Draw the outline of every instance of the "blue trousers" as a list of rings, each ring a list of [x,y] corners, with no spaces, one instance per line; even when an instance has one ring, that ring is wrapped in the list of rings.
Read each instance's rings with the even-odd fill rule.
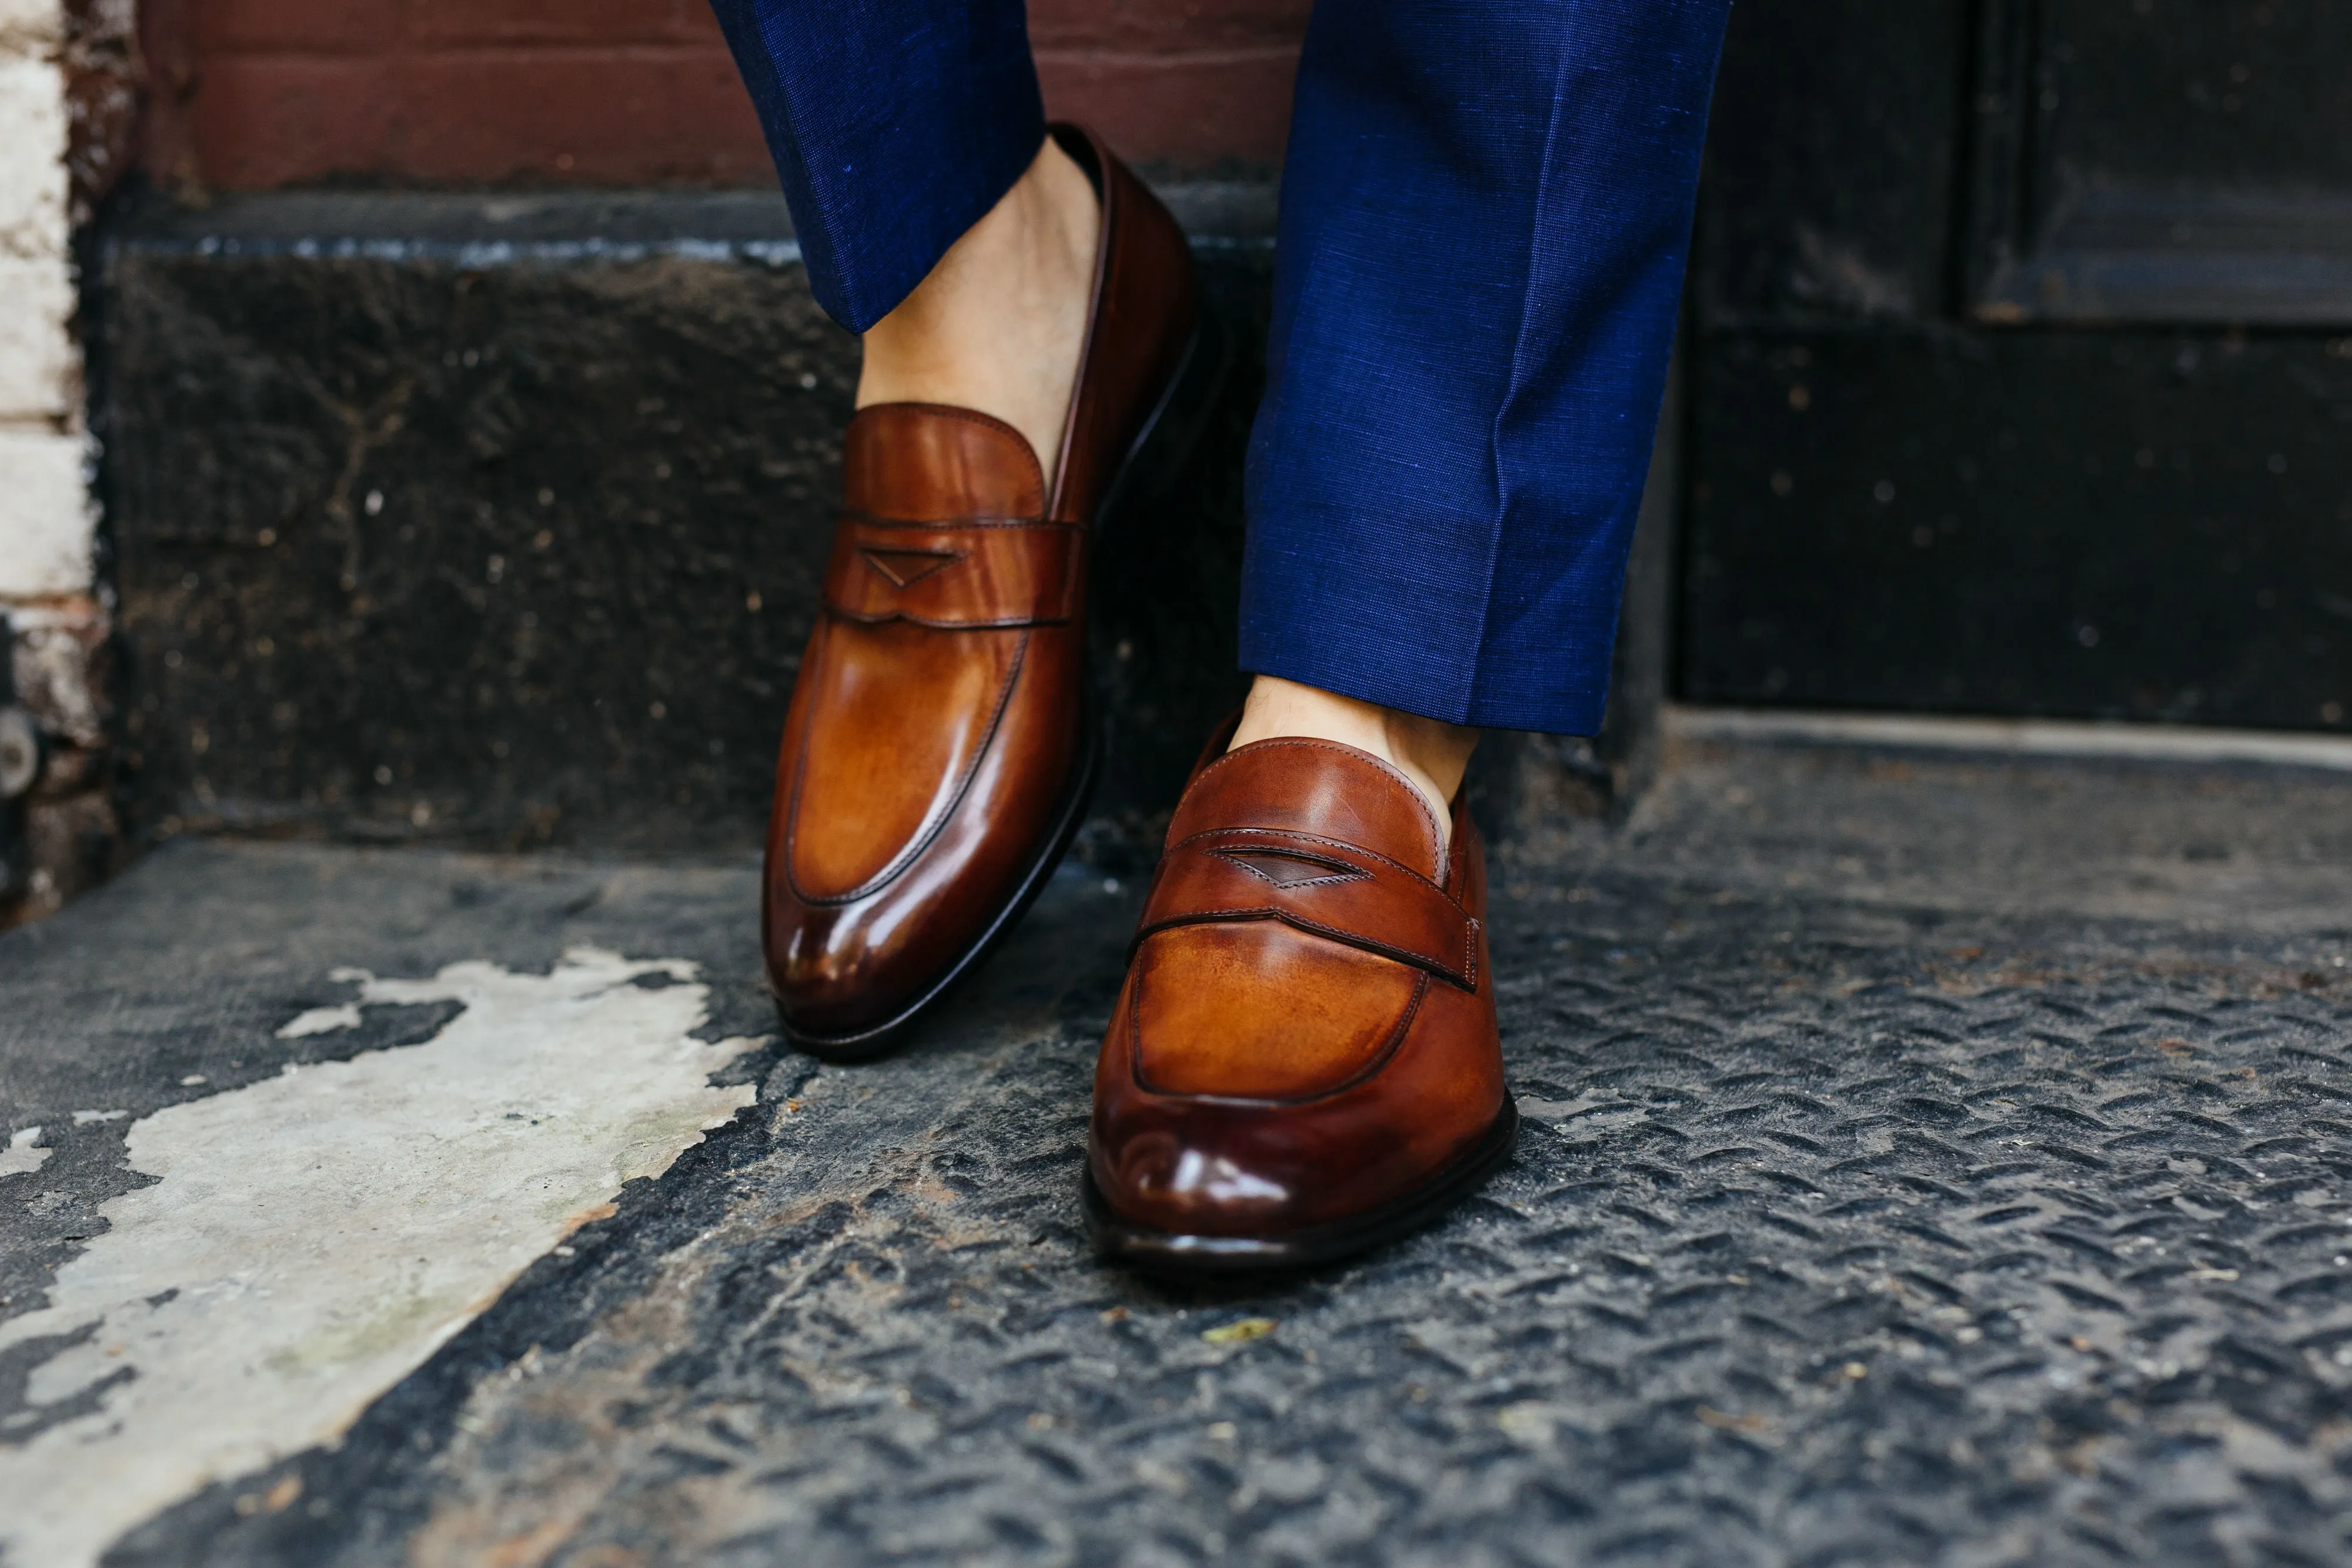
[[[1626,558],[1655,431],[1685,261],[1706,115],[1729,0],[1317,0],[1302,59],[1283,187],[1266,390],[1249,447],[1241,667],[1454,723],[1577,735],[1596,731],[1603,710]],[[818,300],[844,327],[862,331],[897,305],[1024,171],[1043,142],[1044,116],[1020,0],[712,0],[769,136]]]

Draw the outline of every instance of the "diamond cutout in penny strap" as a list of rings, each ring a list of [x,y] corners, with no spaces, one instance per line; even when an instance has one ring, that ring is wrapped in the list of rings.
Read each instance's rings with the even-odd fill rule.
[[[977,518],[950,522],[902,522],[846,514],[837,528],[824,579],[824,601],[829,609],[849,619],[873,623],[897,619],[941,629],[1011,627],[1069,621],[1076,612],[1083,531],[1076,526],[1025,519]]]
[[[949,549],[929,550],[887,549],[872,547],[859,547],[858,554],[867,566],[878,573],[896,589],[904,590],[927,576],[965,559],[961,553]]]
[[[1406,867],[1359,847],[1315,835],[1259,829],[1224,829],[1201,833],[1169,848],[1156,874],[1134,946],[1157,932],[1190,925],[1267,919],[1423,968],[1465,989],[1476,989],[1479,923],[1434,883]]]
[[[1341,862],[1291,852],[1252,848],[1226,848],[1210,852],[1265,882],[1280,887],[1298,887],[1335,880],[1360,880],[1370,874]]]

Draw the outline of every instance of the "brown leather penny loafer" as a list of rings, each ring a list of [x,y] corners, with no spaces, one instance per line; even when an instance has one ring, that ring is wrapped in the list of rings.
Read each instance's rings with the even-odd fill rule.
[[[1448,851],[1424,798],[1389,765],[1351,747],[1305,738],[1276,738],[1233,750],[1198,771],[1175,812],[1097,1066],[1085,1200],[1089,1227],[1104,1253],[1151,1268],[1199,1271],[1307,1266],[1348,1255],[1421,1227],[1475,1189],[1510,1155],[1518,1118],[1504,1081],[1484,925],[1485,869],[1476,832],[1457,798]]]
[[[838,1059],[876,1054],[981,959],[1041,889],[1082,817],[1094,779],[1096,747],[1086,664],[1087,564],[1103,521],[1173,475],[1202,427],[1224,366],[1223,339],[1202,306],[1185,236],[1158,201],[1087,132],[1057,125],[1053,133],[1095,181],[1101,208],[1098,273],[1058,472],[1047,476],[1027,442],[1009,425],[974,411],[920,403],[869,406],[854,416],[845,440],[845,507],[824,577],[823,607],[800,669],[783,731],[765,864],[762,928],[768,974],[788,1034],[805,1049]]]

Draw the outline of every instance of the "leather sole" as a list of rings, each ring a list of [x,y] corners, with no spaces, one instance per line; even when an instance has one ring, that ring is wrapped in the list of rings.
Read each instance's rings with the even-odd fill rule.
[[[1085,818],[1101,771],[1102,733],[1097,702],[1089,690],[1083,716],[1082,765],[1038,852],[994,915],[973,941],[910,1001],[884,1021],[856,1031],[828,1035],[802,1030],[779,1011],[783,1032],[796,1048],[831,1062],[870,1061],[890,1051],[921,1018],[983,962],[1026,913],[1056,869]],[[1129,507],[1157,498],[1177,477],[1201,439],[1232,361],[1230,333],[1204,299],[1184,356],[1113,477],[1094,526],[1089,556]]]
[[[1192,1276],[1308,1269],[1356,1255],[1425,1228],[1479,1189],[1512,1155],[1520,1122],[1515,1101],[1507,1094],[1498,1118],[1469,1151],[1412,1194],[1384,1207],[1342,1221],[1268,1236],[1201,1235],[1165,1231],[1124,1218],[1112,1209],[1087,1171],[1082,1178],[1082,1199],[1087,1230],[1100,1256],[1156,1273]]]

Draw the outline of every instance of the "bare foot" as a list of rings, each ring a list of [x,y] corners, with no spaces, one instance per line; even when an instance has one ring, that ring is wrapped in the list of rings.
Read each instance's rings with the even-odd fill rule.
[[[976,409],[1008,423],[1029,441],[1051,485],[1055,470],[1091,303],[1099,223],[1098,199],[1086,172],[1049,137],[1028,170],[999,203],[961,236],[909,296],[866,333],[856,407],[906,401]]]
[[[1278,737],[1299,736],[1335,741],[1371,754],[1397,768],[1430,802],[1439,824],[1441,842],[1450,836],[1452,802],[1482,732],[1475,728],[1447,724],[1260,674],[1255,678],[1231,748]]]

